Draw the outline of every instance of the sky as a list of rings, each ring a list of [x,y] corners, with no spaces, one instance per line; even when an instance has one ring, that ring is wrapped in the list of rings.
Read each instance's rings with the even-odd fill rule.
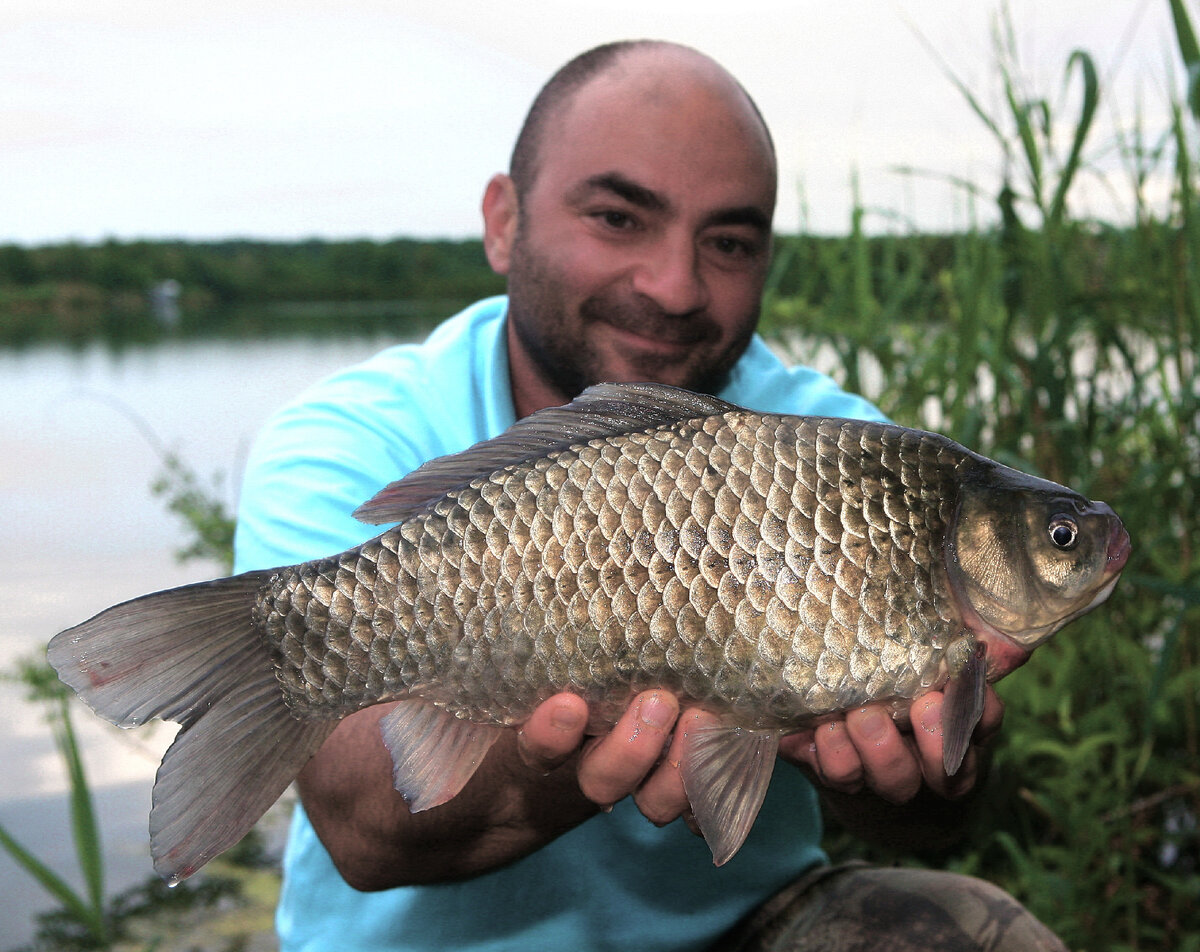
[[[847,232],[856,187],[871,227],[952,228],[990,217],[1003,153],[945,73],[952,70],[991,112],[1003,112],[991,31],[1000,3],[953,0],[744,0],[717,4],[694,0],[508,0],[191,0],[5,0],[0,10],[0,244],[139,239],[473,237],[479,233],[479,199],[488,176],[503,170],[525,110],[543,81],[570,56],[599,43],[629,37],[665,38],[693,45],[725,64],[755,97],[774,134],[780,158],[779,231]],[[1069,127],[1078,108],[1078,77],[1064,84],[1066,60],[1077,46],[1093,54],[1109,95],[1102,106],[1089,157],[1110,181],[1123,175],[1112,130],[1140,123],[1152,135],[1166,126],[1170,86],[1183,83],[1166,0],[1012,0],[1009,4],[1024,75]],[[1075,195],[1075,212],[1120,219],[1129,209],[1094,174]],[[974,203],[949,178],[971,179],[982,191]]]

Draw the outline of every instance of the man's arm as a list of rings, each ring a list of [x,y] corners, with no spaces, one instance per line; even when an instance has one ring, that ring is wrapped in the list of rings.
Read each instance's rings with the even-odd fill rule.
[[[630,793],[648,801],[642,812],[669,813],[682,791],[668,781],[665,797],[651,780],[678,714],[678,703],[670,692],[650,691],[638,696],[609,734],[583,742],[588,710],[581,698],[565,693],[543,703],[520,731],[506,731],[461,793],[444,805],[413,815],[393,787],[391,759],[381,740],[378,723],[391,705],[377,705],[346,718],[300,775],[299,786],[306,812],[343,878],[356,889],[369,890],[470,878],[529,854]]]
[[[674,730],[680,709],[670,692],[650,691],[639,695],[609,734],[585,741],[586,704],[572,694],[559,694],[542,704],[520,731],[506,732],[462,792],[445,805],[414,815],[391,785],[391,760],[379,736],[378,722],[390,706],[377,706],[347,717],[300,776],[300,789],[307,813],[344,879],[357,889],[370,890],[470,878],[531,853],[616,801],[631,795],[648,820],[662,825],[683,816],[692,825],[678,766],[684,730]],[[880,705],[860,709],[818,728],[784,738],[780,753],[809,767],[826,787],[826,802],[849,829],[874,841],[927,844],[946,833],[945,798],[959,798],[975,785],[980,752],[973,747],[956,777],[946,778],[941,765],[941,695],[936,692],[919,699],[912,711],[914,733],[901,732]],[[990,689],[976,741],[986,741],[999,727],[1003,707]],[[714,716],[692,708],[681,716],[693,725]],[[930,793],[939,798],[935,809],[927,808]]]

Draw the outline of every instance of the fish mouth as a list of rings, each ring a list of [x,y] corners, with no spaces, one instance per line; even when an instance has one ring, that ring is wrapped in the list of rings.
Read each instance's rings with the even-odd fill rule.
[[[1127,562],[1131,552],[1131,542],[1129,534],[1119,519],[1116,519],[1110,533],[1106,555],[1106,573],[1116,574],[1122,571]]]

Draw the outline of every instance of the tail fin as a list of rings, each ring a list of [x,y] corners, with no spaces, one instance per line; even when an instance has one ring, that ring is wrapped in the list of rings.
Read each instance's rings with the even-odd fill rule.
[[[171,885],[188,877],[213,857],[236,843],[277,799],[334,728],[336,721],[298,719],[286,706],[265,641],[253,625],[252,612],[257,593],[272,573],[255,572],[155,593],[115,606],[51,639],[47,657],[60,676],[99,715],[122,727],[136,726],[153,717],[176,721],[182,728],[163,758],[155,783],[150,821],[151,849],[156,871]]]

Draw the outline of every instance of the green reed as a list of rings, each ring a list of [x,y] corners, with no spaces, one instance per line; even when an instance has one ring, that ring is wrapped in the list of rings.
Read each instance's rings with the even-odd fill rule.
[[[82,948],[104,948],[112,937],[112,923],[105,904],[104,869],[100,829],[70,713],[69,692],[49,667],[39,661],[28,660],[19,663],[7,679],[20,682],[26,687],[29,701],[43,706],[52,731],[56,749],[65,767],[69,781],[69,813],[71,833],[76,853],[77,871],[84,884],[83,892],[78,891],[28,849],[4,826],[0,825],[0,845],[24,873],[37,882],[60,903],[63,919],[70,923]]]
[[[856,211],[848,238],[832,242],[804,235],[782,241],[765,323],[796,359],[822,361],[845,385],[864,391],[898,422],[935,428],[997,458],[1109,501],[1128,525],[1135,549],[1123,580],[1109,603],[1056,637],[999,688],[1007,706],[1006,727],[968,839],[952,864],[1008,887],[1077,950],[1200,949],[1200,555],[1197,551],[1200,478],[1200,222],[1196,202],[1200,81],[1200,54],[1183,4],[1171,3],[1188,80],[1171,109],[1171,126],[1149,138],[1137,121],[1119,137],[1126,182],[1108,186],[1132,189],[1133,220],[1121,227],[1071,216],[1071,185],[1089,169],[1093,119],[1103,94],[1092,58],[1082,50],[1070,54],[1063,83],[1075,85],[1079,107],[1070,115],[1024,88],[1012,32],[1002,19],[995,38],[1005,112],[992,116],[957,77],[950,78],[1002,149],[1008,178],[993,189],[997,224],[952,236],[890,235],[867,239]],[[1147,197],[1146,183],[1165,174],[1174,182],[1167,205],[1155,208]],[[834,848],[862,852],[835,837]]]

